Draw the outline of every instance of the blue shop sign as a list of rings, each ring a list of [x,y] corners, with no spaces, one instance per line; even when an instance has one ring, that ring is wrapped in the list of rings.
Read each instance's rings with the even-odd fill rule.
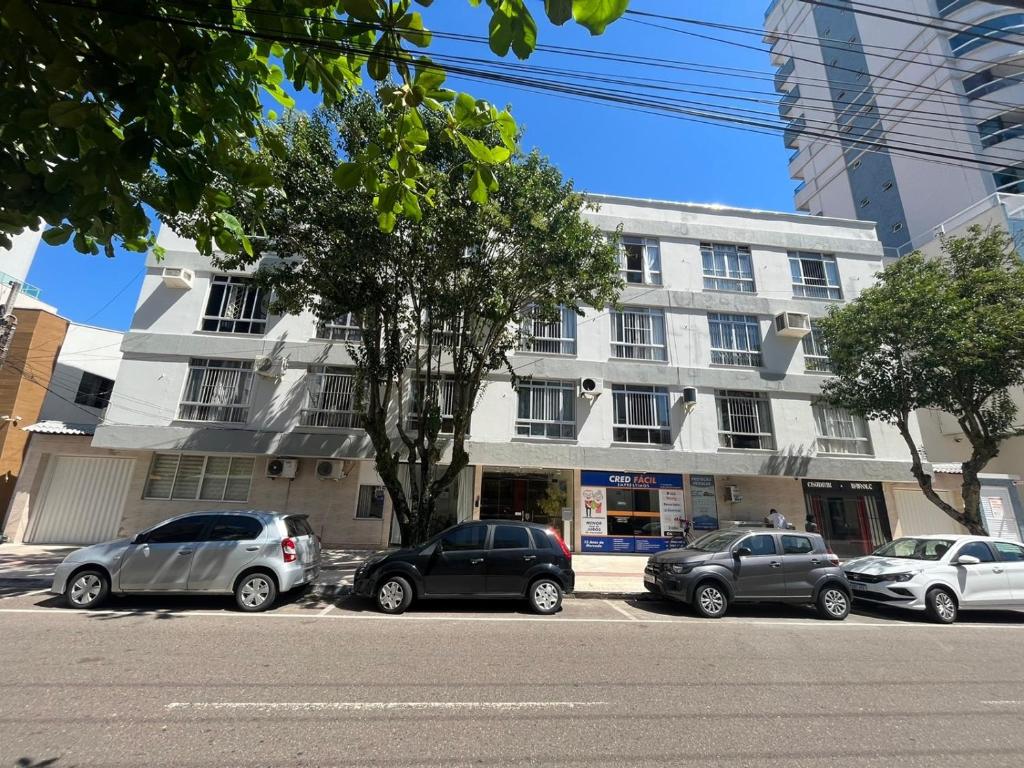
[[[634,472],[617,472],[583,471],[581,475],[581,486],[616,488],[647,489],[683,489],[683,478],[681,474],[650,473]]]

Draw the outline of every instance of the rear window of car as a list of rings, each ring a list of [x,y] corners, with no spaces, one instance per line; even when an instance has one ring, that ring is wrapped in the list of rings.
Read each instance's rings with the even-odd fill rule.
[[[305,517],[293,516],[285,518],[287,532],[290,537],[308,536],[312,536],[313,532]]]
[[[546,531],[534,528],[536,529],[531,529],[534,545],[536,549],[555,549],[550,535]]]
[[[994,542],[993,546],[999,553],[1002,560],[1007,561],[1024,561],[1024,548],[1019,545],[1005,542]]]
[[[783,535],[782,540],[783,550],[785,554],[807,554],[813,552],[814,547],[812,541],[808,538],[804,536]]]
[[[529,549],[531,545],[529,533],[526,527],[505,525],[496,525],[494,529],[492,544],[492,549]]]
[[[206,538],[210,541],[237,541],[257,539],[261,535],[263,528],[262,523],[254,518],[242,516],[227,516],[229,517],[214,518]]]

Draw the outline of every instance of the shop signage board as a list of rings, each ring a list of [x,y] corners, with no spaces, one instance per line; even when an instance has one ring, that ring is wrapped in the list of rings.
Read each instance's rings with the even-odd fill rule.
[[[683,490],[683,478],[681,474],[616,471],[611,472],[586,470],[581,472],[581,551],[586,552],[629,553],[654,553],[668,548],[668,538],[663,536],[609,535],[608,514],[608,495],[611,490],[624,491],[649,492],[657,501],[660,518],[653,518],[663,533],[666,528],[682,528],[681,519],[685,517]],[[621,517],[633,514],[628,510],[612,520],[621,528]],[[638,510],[653,510],[654,506],[642,506]]]
[[[592,536],[603,536],[607,534],[607,510],[606,493],[604,487],[593,487],[583,486],[581,490],[581,533],[583,537]]]
[[[668,488],[675,488],[682,489],[683,485],[682,475],[661,473],[582,471],[581,476],[581,485],[612,488],[655,489]]]
[[[719,523],[714,475],[689,475],[691,502],[691,518],[695,530],[715,530],[719,528]]]
[[[682,530],[685,517],[682,490],[673,488],[661,488],[659,492],[661,526],[662,534],[669,530]]]
[[[881,483],[861,481],[812,480],[804,480],[803,484],[806,491],[834,491],[857,492],[869,492],[877,494],[882,494]]]

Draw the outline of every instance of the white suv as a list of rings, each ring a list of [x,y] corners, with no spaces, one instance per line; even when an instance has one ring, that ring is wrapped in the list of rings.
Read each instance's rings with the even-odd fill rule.
[[[871,555],[850,560],[842,567],[852,585],[854,599],[925,611],[931,620],[946,624],[955,622],[959,610],[980,609],[1024,609],[1024,546],[1017,542],[980,536],[948,535],[930,535],[897,539],[880,547]]]

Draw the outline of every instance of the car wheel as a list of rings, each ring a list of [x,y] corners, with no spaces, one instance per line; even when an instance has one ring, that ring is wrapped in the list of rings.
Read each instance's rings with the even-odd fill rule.
[[[925,601],[927,617],[933,622],[945,624],[951,624],[956,621],[958,610],[956,600],[946,589],[938,588],[932,588],[926,595]]]
[[[843,620],[848,616],[851,607],[849,595],[842,589],[835,586],[828,585],[820,590],[816,602],[817,613],[820,618],[830,620]]]
[[[554,614],[559,610],[563,597],[563,591],[560,585],[552,579],[542,578],[531,584],[528,596],[531,608],[536,613],[544,615]]]
[[[277,596],[277,587],[272,577],[265,573],[257,572],[244,576],[239,582],[235,590],[236,603],[241,610],[247,612],[257,612],[266,610],[274,604]]]
[[[401,614],[409,607],[413,598],[413,590],[408,580],[400,576],[388,576],[377,586],[376,599],[378,608],[383,612],[389,614]]]
[[[77,609],[86,609],[96,607],[106,599],[109,594],[109,579],[103,571],[92,569],[86,569],[78,572],[73,575],[65,591],[66,602],[69,607]]]
[[[719,618],[725,615],[728,607],[728,598],[725,592],[719,585],[712,583],[705,583],[698,587],[694,596],[694,607],[701,616],[708,618]]]

